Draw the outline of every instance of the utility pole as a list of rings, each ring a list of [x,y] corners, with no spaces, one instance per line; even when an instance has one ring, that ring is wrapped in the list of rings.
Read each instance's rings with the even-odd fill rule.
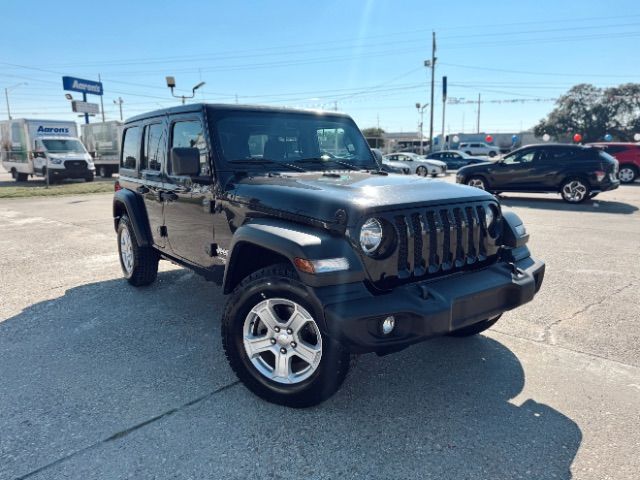
[[[477,132],[479,135],[480,131],[480,117],[481,99],[481,95],[479,92],[478,99],[477,118]]]
[[[441,135],[442,145],[441,150],[445,150],[445,111],[447,95],[447,77],[443,75],[442,80],[442,86],[443,90],[442,97],[443,104],[442,117],[442,137]]]
[[[433,133],[434,111],[434,87],[435,73],[436,55],[435,57],[436,49],[436,36],[435,32],[432,32],[432,56],[429,65],[431,69],[431,78],[430,101],[430,136],[429,134],[430,142],[430,151],[433,151]]]
[[[103,101],[103,95],[104,94],[100,95],[100,101],[102,116],[102,121],[104,124],[105,120],[105,117]],[[99,81],[101,84],[101,78],[100,74],[98,75]]]
[[[124,102],[122,98],[120,97],[119,96],[118,100],[113,100],[113,103],[117,105],[119,105],[120,120],[123,121],[123,118],[122,105]]]

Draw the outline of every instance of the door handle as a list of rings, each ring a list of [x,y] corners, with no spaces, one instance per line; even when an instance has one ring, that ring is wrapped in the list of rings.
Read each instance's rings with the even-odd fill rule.
[[[136,188],[137,193],[142,194],[146,194],[150,191],[149,188],[148,188],[144,186],[140,186]]]

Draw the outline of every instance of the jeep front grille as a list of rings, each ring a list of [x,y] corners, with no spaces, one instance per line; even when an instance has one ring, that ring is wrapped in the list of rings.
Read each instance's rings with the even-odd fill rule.
[[[389,214],[375,215],[394,228],[396,239],[395,248],[378,258],[363,255],[364,262],[371,279],[375,285],[385,289],[396,284],[425,279],[450,273],[460,270],[476,268],[494,262],[498,249],[497,227],[490,230],[486,224],[486,212],[492,202],[478,202],[396,212]],[[500,221],[499,215],[495,214],[496,221]],[[500,212],[494,202],[495,212]]]

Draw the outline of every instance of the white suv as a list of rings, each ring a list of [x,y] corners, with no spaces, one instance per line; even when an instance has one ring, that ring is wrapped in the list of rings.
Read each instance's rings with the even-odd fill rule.
[[[496,147],[480,142],[474,142],[470,143],[460,143],[458,149],[461,150],[470,155],[487,155],[490,157],[494,157],[500,154],[500,150]]]

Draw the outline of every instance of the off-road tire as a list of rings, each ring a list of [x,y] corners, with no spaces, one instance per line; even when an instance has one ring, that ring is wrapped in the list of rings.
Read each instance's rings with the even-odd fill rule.
[[[289,264],[278,264],[263,268],[247,276],[233,291],[227,301],[221,324],[221,336],[226,357],[235,374],[249,390],[266,401],[290,407],[299,408],[311,407],[320,403],[334,394],[342,384],[348,372],[350,364],[350,355],[341,345],[326,334],[323,327],[323,309],[299,280],[296,271]],[[243,327],[248,314],[257,304],[268,298],[282,298],[295,302],[306,309],[317,323],[322,339],[322,354],[320,362],[313,374],[305,380],[292,384],[284,384],[276,382],[261,374],[251,362],[243,344]]]
[[[471,336],[476,335],[490,328],[500,319],[501,315],[497,316],[474,324],[451,332],[447,335],[454,337],[467,337]]]
[[[95,178],[95,176],[93,173],[84,178],[86,182],[93,182]]]
[[[119,222],[117,231],[118,251],[121,268],[125,277],[130,284],[136,286],[143,286],[151,284],[156,279],[158,270],[159,256],[157,252],[151,247],[142,247],[138,245],[134,230],[128,215],[123,215]],[[129,273],[123,263],[121,247],[121,237],[123,229],[127,229],[131,239],[133,255],[133,267]]]

